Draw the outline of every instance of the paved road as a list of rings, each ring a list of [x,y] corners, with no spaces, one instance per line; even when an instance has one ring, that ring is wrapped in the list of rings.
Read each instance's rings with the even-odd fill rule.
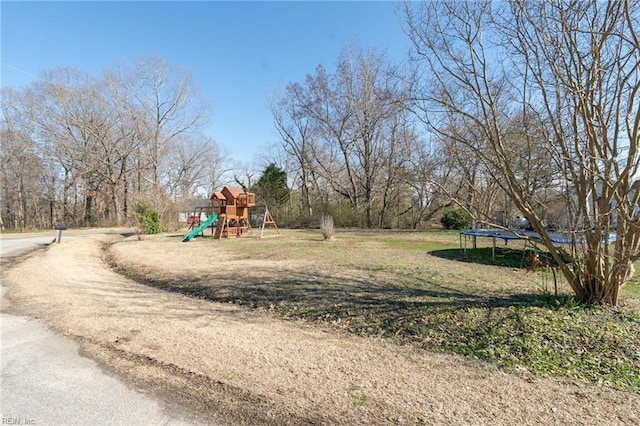
[[[8,258],[12,258],[18,256],[22,253],[27,252],[52,243],[56,238],[55,233],[52,232],[50,236],[43,236],[22,238],[4,239],[0,239],[0,256],[3,264]]]
[[[196,417],[170,415],[170,410],[164,404],[153,398],[128,387],[117,379],[107,375],[92,360],[79,356],[79,345],[53,333],[37,321],[32,319],[0,313],[0,424],[39,425],[182,425],[199,423]],[[54,241],[55,233],[50,236],[18,239],[0,240],[0,255],[3,259]],[[2,286],[2,297],[9,290]]]

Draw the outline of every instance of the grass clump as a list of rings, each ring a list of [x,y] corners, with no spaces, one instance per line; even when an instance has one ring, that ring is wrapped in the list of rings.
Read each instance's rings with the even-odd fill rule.
[[[353,405],[357,407],[366,406],[368,405],[368,398],[366,394],[362,393],[360,394],[354,394],[352,395]]]
[[[324,239],[330,241],[334,239],[335,231],[334,221],[332,216],[324,214],[320,216],[320,229]]]

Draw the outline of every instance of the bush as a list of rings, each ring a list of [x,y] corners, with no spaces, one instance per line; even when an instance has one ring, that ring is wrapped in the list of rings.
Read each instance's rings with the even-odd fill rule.
[[[462,209],[458,209],[456,210],[452,210],[444,213],[440,220],[443,226],[447,229],[465,229],[470,228],[473,222],[473,217],[466,211]]]
[[[147,234],[156,234],[162,232],[162,225],[160,221],[158,211],[150,210],[143,206],[139,205],[137,210],[138,219],[139,223],[142,233]]]

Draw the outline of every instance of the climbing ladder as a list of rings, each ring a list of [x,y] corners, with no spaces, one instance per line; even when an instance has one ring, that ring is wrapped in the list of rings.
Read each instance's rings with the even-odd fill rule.
[[[218,239],[222,238],[223,234],[228,226],[227,222],[227,218],[225,214],[223,214],[218,222],[213,232],[213,239]]]

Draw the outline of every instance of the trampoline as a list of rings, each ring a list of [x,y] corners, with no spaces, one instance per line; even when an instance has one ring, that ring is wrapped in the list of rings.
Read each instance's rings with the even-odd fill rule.
[[[467,237],[471,237],[473,242],[473,249],[477,248],[476,238],[479,237],[492,238],[492,261],[495,262],[496,246],[496,240],[501,238],[506,246],[510,240],[525,240],[525,250],[527,246],[527,242],[531,237],[525,235],[519,230],[517,231],[505,229],[469,229],[460,232],[460,246],[466,257],[467,249]]]
[[[473,248],[476,248],[476,238],[481,237],[492,238],[493,242],[492,247],[492,259],[495,263],[496,240],[501,238],[506,246],[510,240],[524,240],[526,249],[529,243],[534,250],[538,250],[536,244],[543,241],[539,234],[533,231],[517,229],[510,230],[508,229],[469,229],[460,232],[460,248],[464,250],[466,256],[466,245],[467,237],[472,237],[473,243]],[[561,232],[556,231],[547,233],[554,244],[569,244],[573,242],[575,237],[569,232]],[[616,233],[609,234],[608,242],[615,242],[616,238]],[[582,241],[583,237],[578,237],[578,242]],[[463,235],[465,236],[463,247]]]

